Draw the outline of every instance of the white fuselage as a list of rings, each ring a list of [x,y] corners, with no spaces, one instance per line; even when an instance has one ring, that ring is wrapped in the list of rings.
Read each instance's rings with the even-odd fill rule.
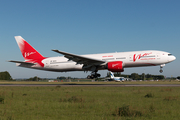
[[[122,82],[120,81],[124,82],[124,77],[113,77],[115,78],[110,78],[113,80],[118,82]]]
[[[106,63],[114,61],[122,61],[123,63],[123,68],[134,67],[149,66],[153,66],[165,64],[170,62],[176,59],[175,56],[174,56],[167,52],[151,50],[147,50],[149,51],[140,51],[126,52],[108,53],[100,54],[96,54],[82,55],[80,56],[91,58],[105,61]],[[19,66],[31,68],[44,70],[61,72],[72,71],[85,71],[83,68],[83,64],[77,64],[77,63],[66,58],[62,56],[63,57],[50,57],[42,60],[42,62],[44,65],[43,67],[38,65],[27,65],[19,64]],[[105,69],[101,66],[103,66],[106,64],[101,64],[103,65],[99,65],[100,67],[97,69],[100,70]]]

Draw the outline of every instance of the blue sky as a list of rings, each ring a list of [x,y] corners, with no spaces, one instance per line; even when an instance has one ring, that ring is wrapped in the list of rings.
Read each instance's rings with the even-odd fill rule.
[[[36,76],[43,77],[51,77],[55,78],[59,76],[86,77],[89,73],[79,72],[57,73],[29,69],[25,68],[17,67],[12,63],[6,62],[9,60],[18,60],[23,61],[20,51],[13,36],[20,35],[41,53],[45,57],[61,56],[50,49],[57,49],[68,52],[81,55],[83,54],[102,53],[127,51],[148,50],[160,50],[169,52],[176,56],[177,59],[173,62],[166,65],[163,69],[164,71],[162,75],[175,77],[180,76],[179,67],[180,69],[180,62],[179,60],[180,56],[179,52],[180,38],[180,0],[174,0],[173,1],[167,0],[108,0],[63,0],[65,1],[57,0],[31,0],[27,1],[23,0],[0,0],[0,56],[0,71],[9,71],[13,78],[27,78]],[[159,74],[159,66],[155,67],[126,68],[124,74],[130,74],[134,72],[141,74],[144,72],[151,74]],[[106,70],[98,72],[105,76],[107,71]]]

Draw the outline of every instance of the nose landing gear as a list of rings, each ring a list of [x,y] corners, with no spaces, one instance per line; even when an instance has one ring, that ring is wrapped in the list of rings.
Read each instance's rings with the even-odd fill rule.
[[[162,68],[166,65],[165,64],[161,64],[163,65],[160,65],[160,69],[159,72],[162,73],[163,72]]]

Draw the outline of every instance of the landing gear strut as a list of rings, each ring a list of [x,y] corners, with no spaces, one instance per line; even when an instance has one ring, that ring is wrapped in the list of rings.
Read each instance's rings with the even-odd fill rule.
[[[161,64],[163,65],[160,65],[160,69],[159,72],[162,73],[163,72],[162,68],[166,65],[165,64]]]
[[[88,79],[92,79],[97,78],[101,76],[100,74],[96,72],[92,72],[90,76],[89,74],[87,77]]]

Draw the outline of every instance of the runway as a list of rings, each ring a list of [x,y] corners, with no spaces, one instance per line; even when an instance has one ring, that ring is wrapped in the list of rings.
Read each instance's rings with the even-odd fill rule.
[[[57,86],[72,87],[180,87],[180,84],[0,84],[0,86],[21,86],[25,87],[32,86]]]

